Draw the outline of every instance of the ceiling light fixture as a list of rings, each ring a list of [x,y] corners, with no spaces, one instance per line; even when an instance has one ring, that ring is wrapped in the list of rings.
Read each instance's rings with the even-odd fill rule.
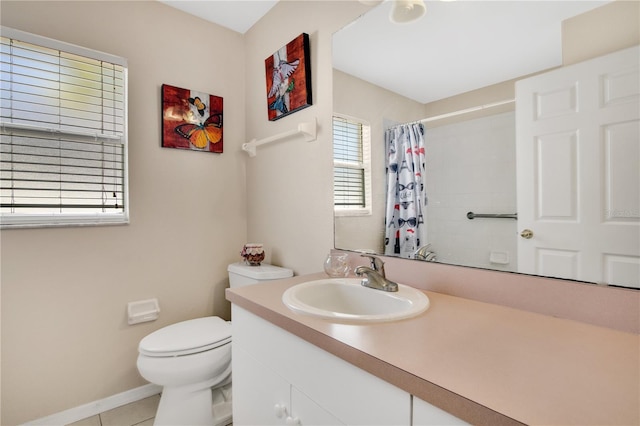
[[[389,15],[389,19],[394,23],[401,24],[410,23],[419,19],[426,13],[426,7],[423,0],[395,0]]]

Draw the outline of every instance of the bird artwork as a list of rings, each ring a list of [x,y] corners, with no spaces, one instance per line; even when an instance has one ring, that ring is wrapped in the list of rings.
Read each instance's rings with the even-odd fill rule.
[[[269,120],[275,120],[302,108],[311,105],[311,91],[309,49],[309,36],[303,32],[302,34],[281,48],[265,60],[265,65],[267,85],[267,103]]]
[[[287,99],[284,97],[295,88],[295,81],[293,78],[289,78],[298,67],[300,60],[296,59],[290,62],[280,59],[273,69],[271,90],[269,91],[268,98],[269,99],[275,96],[275,100],[269,104],[269,109],[280,111],[283,114],[288,112]]]

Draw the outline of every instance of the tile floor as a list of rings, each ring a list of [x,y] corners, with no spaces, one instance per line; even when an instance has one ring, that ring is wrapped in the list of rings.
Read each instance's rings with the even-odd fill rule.
[[[159,403],[160,395],[156,395],[125,405],[73,423],[67,426],[152,426],[155,414]]]

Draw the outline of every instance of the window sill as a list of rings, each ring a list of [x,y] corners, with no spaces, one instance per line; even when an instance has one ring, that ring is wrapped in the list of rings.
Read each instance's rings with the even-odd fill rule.
[[[371,216],[372,214],[371,209],[365,209],[334,209],[334,216],[345,217]]]
[[[12,217],[0,216],[0,229],[4,230],[15,229],[49,228],[56,227],[77,227],[98,226],[129,225],[129,220],[128,216],[120,215],[118,216],[96,218],[98,217],[75,217],[61,218],[57,217],[53,220],[51,217],[45,218]]]

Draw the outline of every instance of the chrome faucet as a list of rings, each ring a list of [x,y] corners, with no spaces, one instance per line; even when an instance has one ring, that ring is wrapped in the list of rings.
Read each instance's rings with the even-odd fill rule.
[[[359,277],[366,276],[361,280],[361,285],[374,289],[391,292],[395,292],[398,291],[398,284],[385,278],[384,262],[378,257],[367,255],[360,255],[363,257],[368,257],[371,262],[371,267],[364,266],[360,266],[355,269],[355,274]]]
[[[420,247],[414,254],[414,258],[419,260],[428,261],[432,262],[436,260],[436,254],[435,252],[430,250],[431,246],[431,244],[427,244],[427,245]]]

